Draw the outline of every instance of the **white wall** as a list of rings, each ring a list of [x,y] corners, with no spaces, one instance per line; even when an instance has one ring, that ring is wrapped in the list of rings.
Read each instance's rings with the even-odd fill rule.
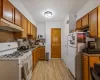
[[[76,29],[76,18],[74,14],[69,14],[69,32],[70,32],[74,29]]]
[[[69,33],[69,24],[66,23],[67,20],[69,20],[69,15],[67,15],[63,23],[62,30],[62,48],[61,46],[62,50],[62,58],[63,60],[66,64],[67,66],[67,37]]]
[[[36,22],[34,21],[31,15],[28,11],[24,6],[20,0],[9,0],[21,13],[30,21],[36,26]]]
[[[45,23],[43,22],[38,22],[37,24],[36,22],[37,28],[37,35],[43,35],[43,38],[45,38],[46,31],[45,30]]]
[[[61,28],[63,26],[62,23],[63,22],[47,22],[45,23],[46,27],[46,52],[49,52],[50,56],[49,54],[49,58],[51,58],[51,28]]]
[[[82,8],[77,14],[77,20],[82,17],[89,12],[95,8],[100,5],[100,0],[89,0]]]

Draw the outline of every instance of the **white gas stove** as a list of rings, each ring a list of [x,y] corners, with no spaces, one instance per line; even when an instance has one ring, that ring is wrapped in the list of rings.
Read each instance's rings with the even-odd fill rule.
[[[0,79],[5,80],[22,80],[27,79],[25,80],[30,80],[32,75],[32,52],[28,50],[26,51],[17,51],[18,46],[17,43],[18,42],[12,42],[8,43],[0,43]],[[9,71],[9,75],[8,73]]]

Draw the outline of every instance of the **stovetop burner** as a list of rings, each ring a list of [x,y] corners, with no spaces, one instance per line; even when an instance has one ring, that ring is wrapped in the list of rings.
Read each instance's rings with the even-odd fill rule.
[[[0,58],[17,58],[23,55],[23,53],[19,51],[16,51],[10,54],[7,54],[0,56]]]

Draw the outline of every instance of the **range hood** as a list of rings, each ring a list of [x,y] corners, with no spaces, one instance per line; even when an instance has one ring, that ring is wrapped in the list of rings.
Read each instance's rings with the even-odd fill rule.
[[[14,24],[9,22],[10,21],[7,21],[2,18],[0,20],[0,29],[2,30],[6,30],[12,32],[20,32],[24,31],[22,28]]]

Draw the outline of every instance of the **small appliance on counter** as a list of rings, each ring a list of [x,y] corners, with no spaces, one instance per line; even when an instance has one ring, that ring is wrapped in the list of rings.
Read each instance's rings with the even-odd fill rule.
[[[88,41],[87,43],[87,47],[84,49],[83,50],[84,53],[91,54],[100,54],[100,49],[98,48],[96,48],[96,42],[94,41]]]
[[[96,47],[96,42],[94,41],[88,41],[87,46],[89,49],[95,49]]]

